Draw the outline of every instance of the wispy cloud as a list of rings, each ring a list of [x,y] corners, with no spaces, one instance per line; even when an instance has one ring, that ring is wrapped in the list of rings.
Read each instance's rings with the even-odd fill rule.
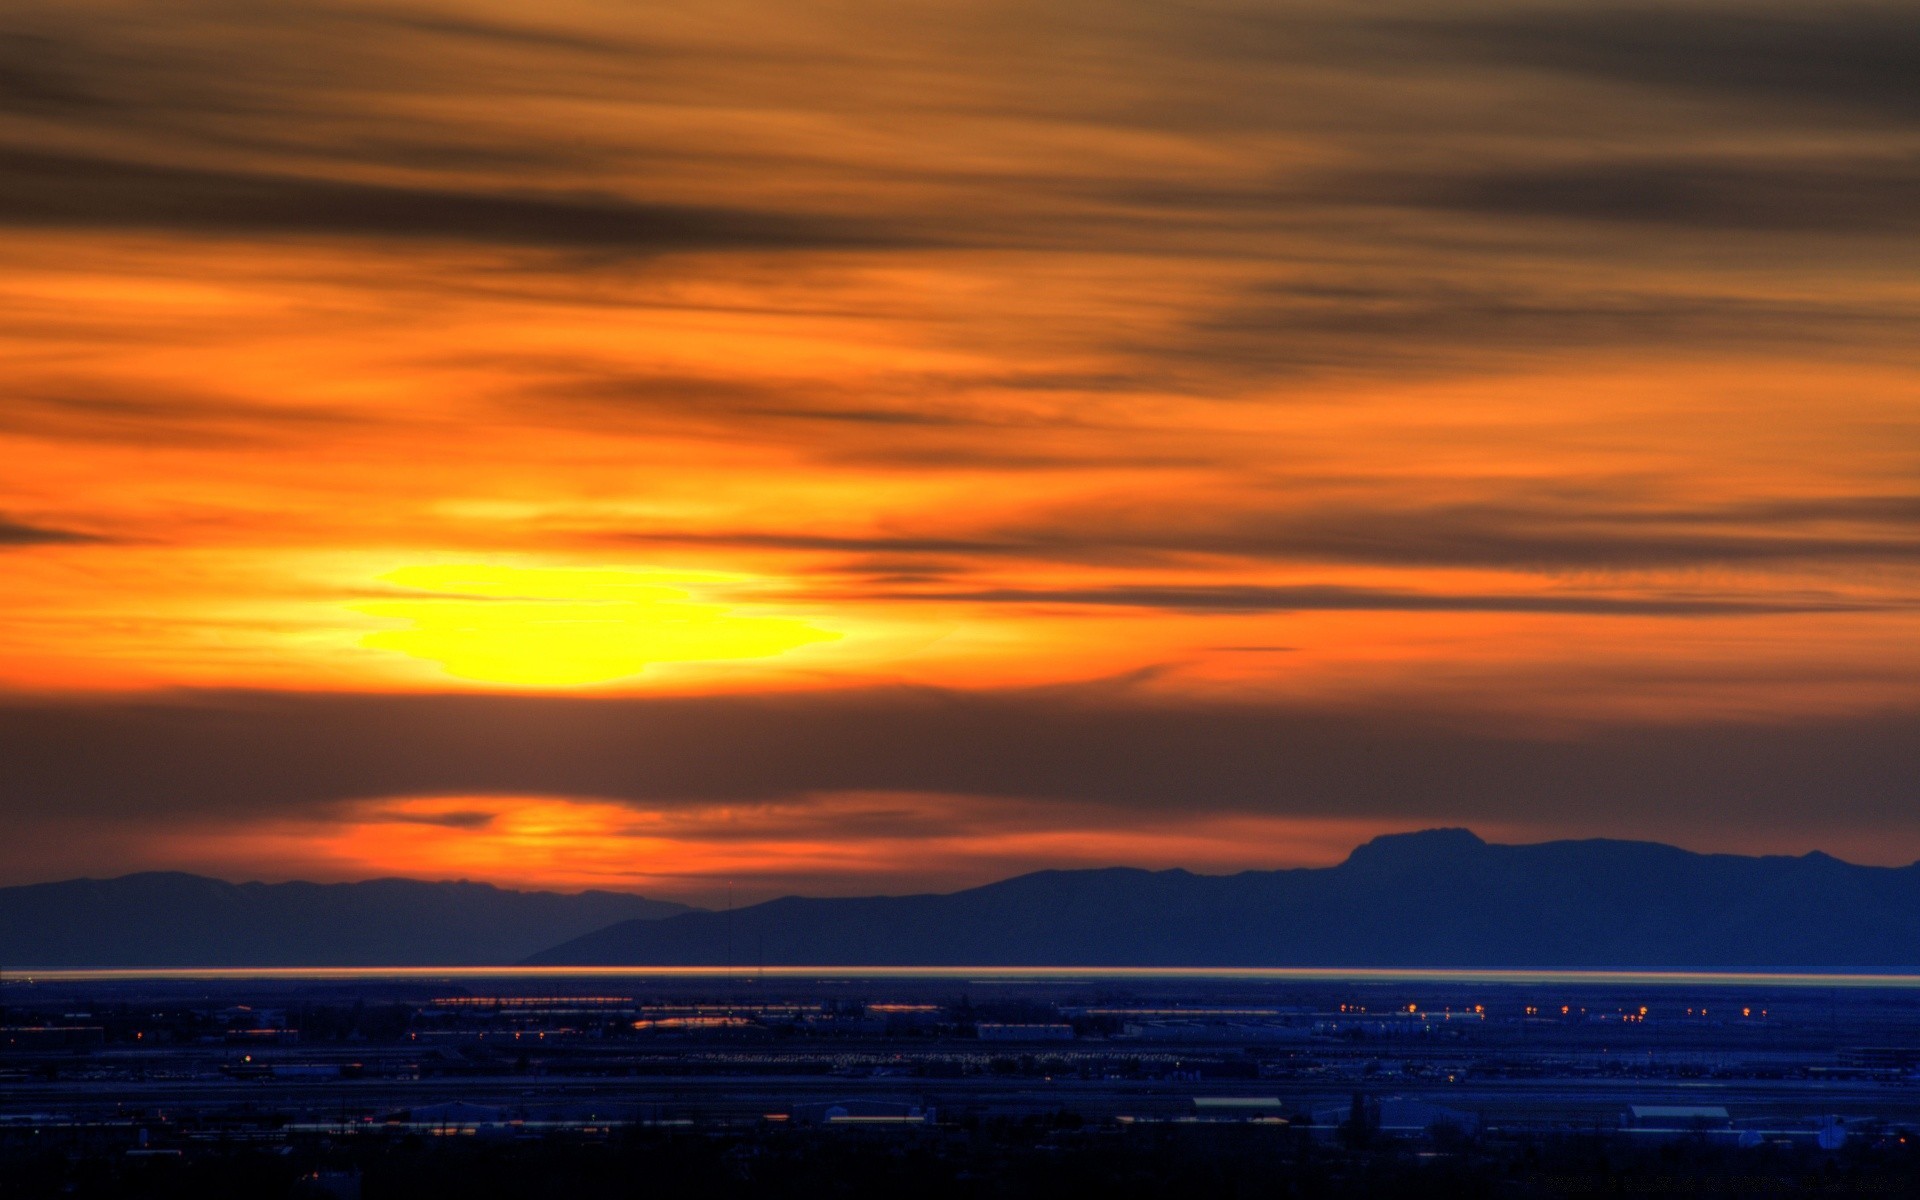
[[[85,543],[101,540],[92,535],[69,530],[19,522],[0,515],[0,548]]]
[[[1608,615],[1612,616],[1709,617],[1876,611],[1888,606],[1830,597],[1757,601],[1719,597],[1550,594],[1444,594],[1329,586],[1274,586],[1240,585],[1190,586],[1139,584],[1098,588],[1054,589],[997,589],[895,593],[896,598],[1000,604],[1109,606],[1195,612],[1473,612]]]
[[[474,848],[504,836],[503,794],[668,818],[702,854],[728,840],[727,805],[796,848],[842,826],[871,844],[974,845],[964,797],[1033,835],[1164,830],[1181,811],[1286,822],[1471,820],[1698,829],[1735,812],[1778,831],[1829,812],[1899,840],[1920,668],[1920,337],[1914,15],[1902,4],[1490,1],[1443,11],[1415,0],[988,2],[548,6],[489,1],[28,1],[0,33],[0,543],[10,573],[0,595],[0,804],[51,846],[62,811],[129,828],[274,818]],[[413,654],[379,581],[417,570],[662,573],[691,580],[686,606],[455,604],[441,588],[433,654]],[[734,609],[823,636],[750,658],[689,627]],[[667,639],[700,652],[614,655]],[[547,671],[559,635],[581,670]],[[848,796],[922,796],[895,812]]]
[[[1725,233],[1816,232],[1870,238],[1913,228],[1920,218],[1920,159],[1910,155],[1841,159],[1824,154],[1762,159],[1701,158],[1585,160],[1548,166],[1519,165],[1402,175],[1386,174],[1352,182],[1346,192],[1351,200],[1434,208],[1502,219],[1537,218],[1671,227]]]
[[[133,827],[217,821],[242,840],[298,820],[312,839],[344,835],[384,824],[421,823],[494,838],[522,796],[583,804],[581,837],[700,845],[703,855],[777,847],[778,868],[819,881],[834,872],[834,846],[884,842],[889,856],[970,839],[979,850],[1051,829],[1068,841],[973,865],[975,872],[1058,859],[1074,836],[1108,854],[1141,853],[1156,820],[1192,835],[1245,818],[1279,822],[1240,859],[1209,858],[1216,866],[1261,865],[1287,855],[1284,826],[1347,821],[1346,830],[1466,821],[1499,828],[1541,828],[1547,813],[1563,828],[1670,836],[1710,844],[1730,822],[1787,842],[1806,836],[1808,796],[1821,796],[1822,822],[1835,831],[1870,828],[1899,811],[1916,784],[1911,712],[1790,721],[1618,722],[1579,731],[1514,723],[1495,729],[1420,710],[1339,710],[1188,700],[1097,687],[974,694],[889,690],[831,696],[593,700],[498,697],[200,697],[177,702],[0,709],[0,789],[21,838],[64,821],[114,819]],[[1913,854],[1914,841],[1903,832],[1889,853]]]
[[[1908,84],[1920,66],[1920,18],[1905,4],[1878,2],[1820,5],[1776,2],[1734,5],[1721,3],[1535,6],[1487,9],[1448,20],[1409,21],[1397,24],[1408,45],[1428,54],[1452,52],[1532,72],[1557,71],[1614,81],[1622,86],[1654,85],[1685,93],[1720,95],[1770,113],[1775,119],[1851,124],[1872,116],[1904,124],[1920,118],[1920,100]]]
[[[586,195],[467,191],[398,186],[278,174],[210,170],[15,150],[0,155],[0,223],[29,227],[172,230],[227,237],[270,235],[354,236],[651,251],[734,249],[827,248],[899,244],[910,239],[851,221],[713,207],[643,203]]]
[[[1899,494],[1747,500],[1717,507],[1634,507],[1604,500],[1523,487],[1510,501],[1371,508],[1361,500],[1339,505],[1311,502],[1290,507],[1278,496],[1267,510],[1222,501],[1200,511],[1175,511],[1117,500],[1031,517],[997,528],[970,522],[971,538],[905,531],[842,535],[761,531],[617,531],[606,536],[638,545],[729,547],[885,557],[915,556],[948,561],[1024,559],[1044,562],[1160,566],[1196,556],[1222,556],[1275,563],[1474,568],[1526,571],[1607,570],[1630,571],[1748,564],[1878,562],[1893,566],[1920,562],[1920,498]]]

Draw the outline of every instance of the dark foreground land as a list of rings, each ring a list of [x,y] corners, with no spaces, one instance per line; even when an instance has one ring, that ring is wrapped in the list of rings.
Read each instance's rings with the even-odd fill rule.
[[[557,1196],[1132,1196],[1920,1195],[1920,989],[1792,986],[1783,982],[1502,984],[1099,979],[764,979],[746,973],[697,979],[571,978],[5,981],[0,1000],[0,1196]]]

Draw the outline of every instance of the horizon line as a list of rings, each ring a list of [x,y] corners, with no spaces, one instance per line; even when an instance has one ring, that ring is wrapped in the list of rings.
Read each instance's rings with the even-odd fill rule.
[[[1124,871],[1158,874],[1181,872],[1201,878],[1221,878],[1295,870],[1330,870],[1346,864],[1357,851],[1381,841],[1435,834],[1465,833],[1484,846],[1516,849],[1597,842],[1659,847],[1701,857],[1727,857],[1758,860],[1824,858],[1858,869],[1898,871],[1920,866],[1920,858],[1908,863],[1884,864],[1855,862],[1816,848],[1796,853],[1743,853],[1735,851],[1700,850],[1655,839],[1602,836],[1553,838],[1536,841],[1506,842],[1490,841],[1465,825],[1434,825],[1379,834],[1355,845],[1344,859],[1326,864],[1272,867],[1252,867],[1214,873],[1183,866],[1149,867],[1115,862],[1099,866],[1039,866],[944,891],[815,893],[789,891],[751,902],[746,907],[788,898],[855,899],[957,894],[1039,874]],[[86,882],[109,883],[145,875],[180,875],[239,887],[253,885],[274,887],[300,884],[322,887],[398,882],[431,885],[474,885],[523,894],[583,895],[597,892],[681,905],[695,912],[715,911],[701,905],[625,888],[593,885],[578,887],[497,882],[465,876],[433,878],[392,874],[328,880],[299,877],[280,879],[234,879],[178,867],[148,867],[112,875],[83,875],[0,884],[0,890]]]
[[[1035,982],[1111,979],[1189,979],[1324,982],[1540,984],[1757,985],[1799,988],[1834,987],[1920,990],[1919,963],[1905,971],[1785,971],[1697,969],[1513,968],[1052,966],[1012,965],[937,966],[831,965],[801,966],[512,966],[63,968],[44,970],[9,966],[0,982],[10,986],[63,982],[263,980],[566,978],[712,978],[752,984],[756,978],[809,979],[957,979],[972,982]]]

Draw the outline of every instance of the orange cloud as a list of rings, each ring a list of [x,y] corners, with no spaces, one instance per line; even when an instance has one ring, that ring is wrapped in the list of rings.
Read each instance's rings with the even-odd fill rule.
[[[219,873],[252,872],[330,879],[394,876],[483,879],[506,885],[562,889],[607,888],[713,901],[732,887],[743,901],[794,891],[853,893],[958,888],[1045,866],[1133,865],[1223,871],[1338,862],[1354,845],[1390,828],[1390,822],[1217,815],[1187,818],[1164,814],[1122,816],[1088,807],[945,795],[851,793],[756,804],[701,805],[661,809],[562,797],[415,797],[363,802],[318,819],[248,821],[226,830],[200,829],[174,837],[167,852]]]
[[[0,117],[0,699],[246,688],[295,693],[825,694],[879,686],[978,691],[1120,680],[1165,698],[1450,711],[1466,724],[1821,720],[1920,708],[1920,375],[1910,114],[1873,61],[1756,73],[1741,67],[1889,37],[1883,15],[1786,4],[1764,30],[1734,17],[1510,4],[1436,15],[1431,5],[1163,6],[857,2],[828,16],[767,0],[731,0],[681,12],[586,3],[185,4],[162,20],[132,0],[29,2],[10,16],[32,102]],[[1022,829],[1007,811],[977,861],[1081,861],[1147,844]],[[725,869],[725,857],[669,841],[658,854]],[[492,825],[437,834],[479,855]],[[837,840],[823,830],[800,857],[822,871]],[[1211,862],[1225,825],[1182,850]]]

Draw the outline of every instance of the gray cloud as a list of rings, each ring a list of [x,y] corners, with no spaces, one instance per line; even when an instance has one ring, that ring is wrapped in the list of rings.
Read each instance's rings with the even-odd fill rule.
[[[1078,589],[986,589],[970,591],[899,592],[893,599],[1133,607],[1174,611],[1236,613],[1332,611],[1485,612],[1681,617],[1716,617],[1876,611],[1890,606],[1837,599],[1763,600],[1675,595],[1627,596],[1550,594],[1448,594],[1337,586],[1267,586],[1245,585],[1179,586],[1136,585]]]
[[[1194,530],[1187,539],[1144,537],[1145,544],[1278,558],[1415,566],[1485,566],[1524,569],[1685,567],[1712,564],[1763,564],[1796,561],[1845,561],[1920,562],[1920,517],[1895,505],[1856,509],[1851,527],[1818,528],[1810,512],[1794,527],[1784,515],[1733,508],[1716,512],[1680,510],[1637,512],[1594,507],[1475,504],[1400,510],[1354,508],[1271,514],[1250,514]]]
[[[872,391],[819,380],[759,381],[712,375],[671,374],[649,375],[608,372],[580,376],[530,390],[515,399],[515,409],[528,412],[583,411],[602,423],[628,417],[654,424],[663,415],[714,427],[719,432],[736,436],[741,421],[823,423],[834,425],[907,426],[942,429],[991,423],[913,403],[925,394],[886,405],[862,399]]]
[[[129,135],[147,142],[170,138],[199,147],[275,152],[414,167],[546,167],[592,160],[563,139],[533,140],[492,135],[458,119],[416,113],[402,123],[383,118],[371,102],[381,93],[447,93],[463,73],[476,74],[503,94],[519,83],[551,87],[548,69],[658,63],[658,49],[600,31],[574,32],[396,6],[379,7],[300,0],[262,8],[187,1],[158,21],[137,5],[23,4],[0,36],[0,94],[8,110],[98,134]]]
[[[1258,511],[1217,507],[1210,512],[1170,515],[1160,508],[1086,507],[956,538],[909,530],[871,535],[792,534],[750,530],[727,532],[625,531],[603,536],[632,544],[695,545],[847,554],[849,569],[864,569],[876,563],[958,567],[968,558],[1044,560],[1119,565],[1164,565],[1190,555],[1229,556],[1290,563],[1326,562],[1405,567],[1482,567],[1539,571],[1656,569],[1796,563],[1878,563],[1900,566],[1920,564],[1920,497],[1897,494],[1763,500],[1719,507],[1635,509],[1597,496],[1537,494],[1484,503],[1392,507],[1365,502]]]
[[[1713,349],[1826,351],[1845,346],[1857,353],[1900,356],[1899,335],[1920,326],[1920,311],[1894,302],[1869,303],[1837,297],[1767,298],[1731,291],[1609,289],[1572,280],[1555,290],[1485,278],[1473,281],[1403,274],[1390,280],[1280,280],[1227,295],[1210,311],[1197,313],[1178,337],[1146,347],[1160,359],[1222,362],[1282,375],[1336,369],[1343,371],[1468,370],[1485,367],[1490,351],[1507,358],[1551,359],[1573,348],[1637,346],[1658,354]],[[1519,215],[1567,218],[1575,211],[1549,212],[1543,206]],[[1592,197],[1575,197],[1569,209],[1596,204]],[[1465,196],[1450,195],[1432,202],[1467,204]],[[1423,185],[1443,190],[1457,185],[1429,180]]]
[[[802,551],[844,552],[863,555],[880,554],[917,555],[1026,555],[1036,553],[1035,547],[985,540],[904,536],[883,536],[867,537],[744,532],[711,534],[662,532],[658,533],[616,535],[622,540],[638,543],[751,548]]]
[[[1920,714],[1895,712],[1778,722],[1687,721],[1591,723],[1576,734],[1509,721],[1466,724],[1416,708],[1335,709],[1284,704],[1180,702],[1154,698],[1122,684],[979,693],[889,689],[791,696],[611,699],[545,697],[216,694],[93,702],[0,705],[0,799],[11,827],[86,816],[254,818],[325,810],[335,800],[406,794],[552,794],[613,798],[651,805],[774,799],[834,790],[906,791],[1063,800],[1151,811],[1268,813],[1416,821],[1480,819],[1577,825],[1694,819],[1700,829],[1804,822],[1908,824],[1920,781]]]
[[[443,813],[381,812],[373,814],[374,819],[384,822],[406,824],[414,824],[465,830],[485,828],[495,822],[496,814],[483,811],[458,811]]]
[[[1652,85],[1684,92],[1730,95],[1778,112],[1792,106],[1804,118],[1810,106],[1853,121],[1868,113],[1905,122],[1920,116],[1920,93],[1912,84],[1920,74],[1920,13],[1904,3],[1765,3],[1589,4],[1492,8],[1447,19],[1382,23],[1381,30],[1408,35],[1395,43],[1415,54],[1453,53],[1527,69],[1567,72],[1634,85]]]
[[[1496,166],[1355,177],[1335,187],[1355,201],[1410,205],[1501,218],[1539,218],[1751,232],[1817,232],[1869,236],[1920,227],[1920,160],[1909,155],[1871,158],[1783,157],[1760,159],[1630,157],[1574,162],[1548,166]]]
[[[67,530],[27,524],[11,520],[0,514],[0,549],[55,544],[68,544],[94,542],[102,540],[91,535]]]
[[[0,433],[57,441],[235,448],[257,447],[375,425],[366,415],[307,404],[277,403],[269,406],[221,396],[186,392],[157,385],[129,389],[124,383],[79,378],[18,384],[0,415]]]
[[[641,252],[870,247],[904,244],[905,238],[874,225],[809,216],[727,208],[647,204],[606,196],[553,193],[511,193],[389,186],[283,174],[197,169],[73,155],[0,148],[0,221],[18,226],[170,230],[215,235],[292,235],[413,238]]]
[[[113,4],[96,20],[45,4],[0,42],[0,95],[45,121],[0,157],[0,224],[183,231],[239,237],[302,235],[449,240],[569,249],[612,262],[662,250],[956,247],[1266,261],[1296,270],[1266,288],[1187,296],[1170,320],[1091,327],[1077,336],[1134,370],[1063,381],[1072,390],[1230,391],[1248,380],[1320,371],[1463,371],[1579,346],[1643,346],[1688,353],[1760,346],[1908,356],[1916,312],[1831,286],[1755,290],[1751,277],[1650,278],[1540,284],[1540,262],[1614,260],[1630,238],[1647,261],[1668,263],[1677,239],[1705,231],[1744,234],[1771,259],[1831,263],[1827,235],[1843,235],[1854,254],[1894,253],[1920,220],[1920,167],[1905,141],[1871,129],[1821,148],[1765,120],[1730,153],[1726,119],[1667,102],[1682,88],[1768,105],[1767,89],[1883,109],[1911,102],[1912,15],[1900,7],[1485,5],[1437,19],[1417,6],[1113,4],[1096,19],[1076,5],[1038,5],[1010,42],[998,16],[956,4],[908,21],[875,6],[870,40],[854,47],[811,36],[703,38],[628,23],[502,22],[430,11],[300,0],[263,10],[201,5],[165,24]],[[581,100],[612,112],[707,104],[745,88],[739,103],[871,129],[873,147],[855,154],[817,143],[691,144],[653,122],[612,120],[541,137],[500,116],[498,97]],[[1161,157],[988,154],[985,119],[1084,123],[1090,131],[1158,128],[1217,168],[1178,170]],[[923,394],[870,403],[735,397],[714,418],[930,430],[973,422]],[[768,179],[797,195],[838,197],[831,212],[738,204]],[[915,445],[902,451],[927,469],[995,465],[977,449]],[[1064,82],[1046,72],[1055,56],[1091,45],[1099,52]],[[887,149],[924,119],[926,144],[952,154]],[[1633,89],[1637,107],[1594,97],[1596,77]],[[1288,153],[1209,140],[1230,133],[1281,139]],[[1052,469],[1064,459],[1005,453],[1007,469]],[[650,203],[654,181],[711,202]],[[143,161],[102,156],[101,145],[137,145]],[[420,182],[369,184],[367,166]],[[839,462],[877,461],[872,447],[848,447]],[[644,407],[647,380],[627,380],[628,402]],[[561,286],[551,295],[589,301],[596,289]],[[879,96],[917,96],[894,111]]]

